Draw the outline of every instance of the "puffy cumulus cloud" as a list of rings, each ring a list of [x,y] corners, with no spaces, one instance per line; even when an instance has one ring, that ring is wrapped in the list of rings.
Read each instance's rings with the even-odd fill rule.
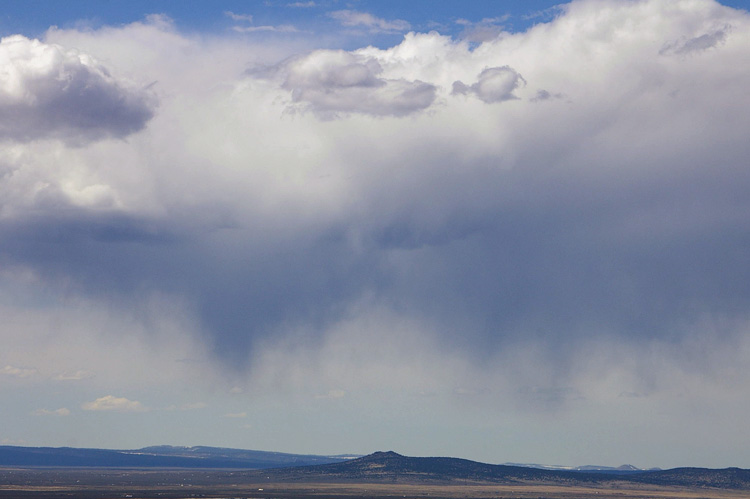
[[[153,103],[148,93],[116,79],[100,64],[86,54],[54,44],[49,44],[15,35],[0,39],[0,64],[3,68],[0,81],[0,138],[23,142],[43,138],[59,138],[72,143],[82,143],[106,137],[124,137],[143,128],[153,114]]]
[[[392,79],[382,77],[383,69],[377,59],[341,50],[319,50],[302,57],[296,58],[286,62],[277,69],[283,76],[282,87],[292,92],[292,101],[305,109],[309,109],[322,117],[333,117],[341,114],[358,113],[380,116],[404,116],[429,107],[436,98],[436,89],[434,85],[417,80],[411,81],[402,78]]]
[[[453,82],[453,94],[474,94],[482,101],[488,103],[500,102],[518,98],[513,93],[519,86],[527,84],[520,74],[508,66],[485,68],[478,76],[478,81],[470,86],[460,81]]]
[[[88,411],[101,411],[124,412],[144,412],[148,410],[141,402],[132,400],[122,397],[116,397],[111,395],[107,395],[96,399],[96,400],[82,404],[81,409]]]

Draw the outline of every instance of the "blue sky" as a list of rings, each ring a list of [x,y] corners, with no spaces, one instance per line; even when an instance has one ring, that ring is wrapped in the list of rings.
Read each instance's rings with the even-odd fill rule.
[[[555,6],[552,2],[188,2],[43,2],[6,5],[0,21],[0,307],[0,444],[134,448],[156,444],[221,446],[318,454],[361,453],[390,449],[409,455],[449,455],[491,462],[660,466],[750,466],[745,417],[750,407],[750,299],[748,166],[750,19],[743,2],[580,0]]]
[[[52,2],[44,0],[37,0],[21,6],[11,2],[3,8],[3,31],[8,32],[18,32],[30,34],[40,34],[53,25],[61,27],[75,26],[84,23],[92,26],[125,24],[141,20],[146,13],[163,13],[174,19],[181,29],[202,32],[220,32],[232,24],[224,12],[252,15],[258,24],[294,24],[303,29],[331,23],[326,17],[327,12],[346,9],[367,12],[384,19],[403,19],[421,31],[428,30],[436,24],[446,26],[452,31],[456,30],[455,21],[462,18],[476,23],[486,18],[507,17],[505,24],[515,30],[524,29],[542,11],[556,5],[556,2],[535,0],[520,2],[438,2],[358,1],[348,2],[333,0],[311,2],[267,1],[237,1],[215,2],[193,1],[136,1],[130,2],[100,1]]]

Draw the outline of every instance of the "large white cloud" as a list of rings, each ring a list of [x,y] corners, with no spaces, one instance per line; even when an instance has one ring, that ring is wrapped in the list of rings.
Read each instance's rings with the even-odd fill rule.
[[[3,69],[0,75],[0,138],[23,141],[52,137],[76,143],[107,137],[123,137],[143,128],[152,115],[153,103],[146,92],[117,80],[101,65],[85,54],[56,45],[47,44],[18,35],[0,39],[0,65]]]
[[[742,66],[734,63],[745,51],[744,15],[710,2],[677,5],[656,1],[631,3],[575,2],[556,20],[522,33],[501,35],[474,47],[434,33],[408,35],[400,45],[387,49],[367,48],[351,52],[320,50],[290,58],[264,71],[218,62],[213,80],[192,66],[178,66],[168,54],[202,55],[199,43],[158,25],[128,27],[132,46],[117,29],[91,34],[57,31],[50,34],[58,44],[72,43],[114,64],[130,50],[142,49],[141,36],[166,37],[168,53],[145,53],[146,68],[160,83],[161,108],[148,138],[123,147],[58,154],[63,161],[77,161],[80,174],[75,185],[48,171],[46,181],[76,194],[79,207],[63,240],[78,251],[98,252],[103,243],[114,262],[133,254],[115,241],[147,242],[133,267],[96,266],[99,285],[163,282],[178,293],[186,282],[221,350],[238,352],[291,321],[336,320],[323,311],[347,310],[345,304],[369,293],[435,320],[436,335],[451,343],[450,328],[465,331],[467,350],[527,338],[584,338],[603,328],[621,335],[630,330],[632,313],[643,317],[638,334],[649,339],[691,320],[678,312],[690,302],[701,303],[705,313],[724,307],[721,296],[685,284],[709,279],[713,287],[738,286],[731,258],[706,274],[696,263],[741,244],[729,232],[720,234],[726,245],[714,247],[704,236],[731,222],[724,214],[743,212],[741,195],[722,199],[733,207],[716,208],[717,195],[739,187],[737,160],[745,155],[740,125],[746,121]],[[115,152],[136,179],[146,179],[147,191],[99,165],[107,151]],[[662,49],[718,31],[725,34],[709,49],[683,54]],[[452,95],[455,81],[465,82],[478,99]],[[92,218],[93,199],[111,199],[108,210]],[[653,282],[655,270],[675,276],[674,286]],[[211,60],[224,61],[218,51],[236,54],[234,47],[213,45]],[[33,244],[36,230],[47,231],[44,219],[22,233]],[[287,115],[290,102],[315,111],[310,114]],[[55,256],[42,254],[31,264],[48,265]],[[211,286],[211,273],[226,279],[221,287]],[[677,254],[665,249],[688,240]],[[67,260],[57,270],[75,273]],[[25,150],[28,162],[41,152]],[[204,262],[206,272],[195,269],[194,261]],[[174,72],[191,74],[185,84]],[[538,101],[539,94],[564,97]]]

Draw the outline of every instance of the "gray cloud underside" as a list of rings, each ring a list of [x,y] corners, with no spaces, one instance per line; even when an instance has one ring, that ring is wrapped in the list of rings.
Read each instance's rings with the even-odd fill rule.
[[[666,341],[677,345],[695,333],[694,326],[708,317],[730,322],[723,334],[732,334],[731,321],[743,319],[750,304],[748,201],[745,195],[750,179],[723,158],[698,157],[656,180],[646,172],[629,176],[625,187],[615,171],[591,176],[589,172],[549,173],[542,178],[512,170],[486,172],[491,165],[460,165],[458,158],[429,158],[441,162],[446,170],[414,184],[402,179],[380,179],[381,185],[362,200],[363,209],[339,223],[328,222],[296,234],[278,234],[242,228],[221,228],[182,235],[171,234],[177,220],[158,222],[115,215],[94,217],[72,213],[69,220],[47,217],[35,223],[2,226],[2,251],[7,259],[36,267],[55,280],[72,276],[89,293],[121,300],[143,288],[187,295],[191,299],[218,354],[241,364],[255,342],[290,328],[303,328],[314,336],[346,315],[353,304],[365,299],[426,320],[442,342],[467,354],[483,356],[508,345],[543,339],[556,354],[581,342],[609,336],[635,342]],[[636,165],[647,170],[663,165]]]
[[[682,55],[704,51],[715,47],[723,43],[731,30],[731,26],[726,26],[715,31],[697,36],[668,43],[660,52],[662,54],[673,54]]]
[[[4,38],[0,44],[0,53],[5,61],[5,74],[0,80],[0,139],[19,141],[28,141],[43,138],[59,138],[75,145],[107,137],[124,137],[143,128],[153,114],[153,103],[146,92],[129,88],[116,81],[105,69],[88,58],[54,45],[47,45],[17,35]]]
[[[383,70],[378,60],[343,51],[320,50],[302,57],[294,58],[279,65],[265,72],[283,77],[282,87],[291,91],[292,101],[304,109],[309,109],[322,118],[334,118],[340,115],[355,113],[376,116],[404,116],[428,108],[436,98],[436,87],[429,83],[381,77]]]
[[[478,76],[478,81],[470,86],[460,81],[453,82],[453,94],[463,95],[470,94],[476,95],[482,101],[488,103],[499,102],[516,99],[517,98],[513,93],[519,86],[527,84],[522,76],[510,67],[504,65],[504,67],[485,68]]]

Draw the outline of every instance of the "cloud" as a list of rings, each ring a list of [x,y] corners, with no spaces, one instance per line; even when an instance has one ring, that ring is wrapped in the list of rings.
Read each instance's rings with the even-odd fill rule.
[[[458,95],[475,94],[482,102],[490,103],[501,102],[518,98],[513,93],[521,84],[525,85],[527,83],[520,74],[513,69],[507,66],[499,67],[486,68],[479,74],[477,82],[469,86],[460,81],[454,82],[452,94]]]
[[[74,144],[84,143],[107,137],[124,137],[142,129],[153,115],[154,104],[148,93],[113,77],[105,68],[88,55],[53,44],[47,44],[18,35],[14,35],[0,39],[0,59],[5,69],[0,77],[0,124],[0,139],[25,142],[43,138],[58,138]]]
[[[317,5],[315,1],[309,0],[311,1],[301,2],[301,1],[289,3],[288,2],[287,7],[302,8],[309,8],[316,7]]]
[[[732,28],[728,25],[717,30],[694,37],[671,42],[667,43],[658,53],[665,55],[671,54],[682,55],[701,52],[715,47],[725,42]]]
[[[202,409],[207,407],[207,404],[206,404],[202,402],[194,402],[196,403],[192,403],[184,404],[180,406],[180,410],[191,410]]]
[[[232,30],[236,32],[243,33],[269,32],[282,33],[299,33],[298,29],[292,25],[286,24],[277,26],[271,25],[263,25],[259,26],[245,25],[232,26]],[[224,14],[233,20],[248,23],[253,23],[253,16],[246,14],[237,14],[227,10]]]
[[[534,19],[540,22],[548,22],[552,21],[556,17],[564,13],[565,11],[565,4],[560,4],[541,10],[532,12],[528,14],[522,16],[523,19],[528,20]]]
[[[436,98],[436,86],[418,80],[392,79],[379,77],[384,70],[376,59],[344,51],[320,50],[286,62],[276,70],[285,76],[281,86],[291,92],[293,102],[323,117],[334,117],[341,114],[358,113],[379,116],[404,116],[424,109],[430,106]]]
[[[189,411],[203,409],[209,406],[202,402],[195,402],[193,403],[188,403],[177,406],[178,405],[170,405],[163,410],[172,411],[176,410],[185,411]]]
[[[552,99],[559,99],[564,98],[564,95],[558,93],[556,94],[551,94],[548,90],[541,89],[537,91],[535,96],[530,99],[530,101],[535,102],[544,101]]]
[[[87,379],[94,377],[94,373],[90,371],[84,370],[79,370],[60,373],[54,376],[53,379],[59,381],[75,381]]]
[[[225,15],[236,21],[241,21],[252,22],[253,20],[253,16],[248,14],[237,14],[233,12],[229,11],[225,11]]]
[[[238,413],[228,413],[223,416],[226,418],[245,418],[247,417],[247,413],[245,412],[242,412]]]
[[[252,26],[234,26],[232,29],[235,31],[242,33],[265,32],[292,33],[296,33],[300,31],[294,26],[286,24],[288,25],[282,25],[274,26],[270,25]]]
[[[55,410],[39,409],[32,411],[32,415],[37,416],[69,416],[71,412],[66,408],[60,408]]]
[[[144,412],[149,410],[138,401],[133,401],[126,398],[111,396],[113,395],[108,395],[99,398],[93,401],[82,404],[82,409],[89,411],[131,412]]]
[[[23,368],[7,365],[2,369],[0,370],[0,374],[12,377],[19,378],[28,378],[33,376],[37,374],[37,369],[33,368]]]
[[[129,207],[99,212],[87,206],[57,214],[7,224],[3,247],[4,254],[41,272],[74,280],[92,296],[114,288],[123,296],[145,286],[182,298],[199,319],[198,326],[217,355],[243,358],[265,339],[307,324],[313,336],[322,336],[365,295],[375,303],[401,307],[432,324],[432,333],[448,348],[459,345],[460,354],[481,356],[507,346],[540,342],[539,352],[560,353],[559,344],[574,344],[601,333],[624,337],[636,330],[645,339],[686,327],[688,303],[700,304],[709,316],[746,295],[741,291],[725,302],[721,289],[744,290],[728,268],[742,268],[732,256],[742,245],[731,224],[744,209],[737,166],[744,154],[739,136],[744,95],[735,87],[743,72],[735,65],[742,15],[722,11],[711,21],[682,5],[674,13],[661,2],[647,2],[635,7],[576,2],[551,23],[475,46],[434,33],[408,35],[394,47],[306,52],[242,75],[243,64],[225,67],[199,87],[182,87],[199,76],[178,78],[161,69],[174,53],[204,54],[200,42],[183,37],[166,44],[170,55],[143,69],[180,99],[163,97],[148,140],[159,142],[159,155],[145,140],[97,151],[55,151],[60,164],[77,164],[78,179],[44,169],[17,197],[61,206],[51,194],[73,185],[110,185],[112,205]],[[686,21],[738,26],[708,61],[674,60],[657,55],[665,42],[683,37]],[[601,35],[623,21],[652,25],[659,38]],[[106,34],[57,33],[58,44],[75,35],[76,46],[106,48]],[[101,166],[108,153],[122,159],[135,182]],[[9,165],[50,164],[41,151],[27,150],[22,160],[6,157]],[[719,83],[736,93],[732,99],[707,91]],[[212,53],[200,66],[232,59]],[[314,116],[285,114],[290,105]],[[194,66],[169,67],[169,73],[189,72]],[[534,97],[566,96],[531,104]],[[118,61],[114,48],[100,57]],[[409,117],[402,120],[372,120],[384,116]],[[189,97],[191,110],[176,105]],[[452,91],[477,98],[451,98]],[[709,144],[703,152],[693,150],[697,143]],[[726,118],[710,118],[721,108]],[[321,124],[315,117],[338,118]],[[670,126],[675,112],[681,126]],[[249,132],[259,142],[245,143]],[[130,44],[139,39],[129,30]]]
[[[344,398],[347,394],[345,390],[339,389],[331,389],[326,394],[316,395],[315,398],[320,399],[337,399]]]
[[[465,27],[460,35],[460,38],[470,42],[479,43],[491,40],[497,38],[504,30],[503,23],[507,21],[510,16],[507,15],[502,17],[485,18],[478,22],[472,22],[465,19],[457,19],[455,23]]]
[[[742,165],[745,94],[736,85],[745,75],[734,62],[745,49],[739,34],[745,18],[736,11],[718,11],[711,20],[684,4],[671,9],[661,2],[631,4],[576,2],[550,23],[475,46],[434,33],[410,34],[394,47],[314,51],[275,60],[247,73],[235,46],[205,48],[198,40],[141,26],[99,33],[52,33],[60,47],[68,40],[116,66],[135,59],[145,66],[129,68],[161,81],[160,106],[145,137],[133,137],[130,144],[103,144],[83,150],[29,148],[2,157],[7,166],[25,174],[9,176],[4,182],[28,181],[7,197],[20,215],[3,221],[2,252],[11,261],[31,267],[50,282],[73,283],[86,296],[128,296],[145,287],[171,296],[197,317],[197,327],[216,355],[244,359],[265,339],[308,326],[312,337],[322,337],[364,297],[427,321],[439,343],[461,355],[484,356],[509,345],[539,344],[540,355],[559,355],[562,370],[568,361],[561,348],[602,334],[650,341],[671,330],[678,345],[688,325],[702,314],[735,316],[749,297],[739,277],[744,207]],[[713,31],[684,28],[691,23],[737,26],[709,59],[659,57],[664,42]],[[84,204],[86,186],[109,186],[110,209]],[[658,37],[644,38],[617,26],[651,25]],[[134,56],[150,46],[164,47],[149,64]],[[172,66],[176,54],[189,54],[183,65]],[[58,199],[80,199],[76,210]],[[566,99],[531,100],[546,95],[565,95]],[[118,168],[107,169],[110,157],[118,158]],[[289,107],[312,113],[289,115]],[[316,117],[338,118],[321,123]]]
[[[340,22],[343,26],[350,27],[360,27],[367,28],[370,33],[395,33],[408,31],[411,27],[409,23],[403,20],[398,19],[389,21],[375,16],[369,13],[351,10],[339,10],[339,11],[328,12],[328,16]]]
[[[100,393],[139,393],[153,382],[179,400],[248,398],[258,403],[256,428],[278,425],[278,406],[296,423],[308,403],[320,408],[320,425],[334,427],[345,418],[316,396],[342,389],[350,418],[368,427],[369,441],[353,441],[366,449],[375,438],[418,447],[417,440],[447,444],[442,430],[458,419],[485,430],[488,414],[506,425],[496,435],[554,432],[560,457],[574,458],[574,442],[603,421],[632,429],[612,438],[629,449],[637,438],[658,456],[688,454],[649,446],[656,428],[685,443],[704,422],[746,412],[746,398],[736,396],[750,382],[748,232],[748,67],[750,23],[747,14],[711,2],[581,1],[567,5],[552,22],[474,43],[434,33],[410,33],[392,47],[316,51],[319,41],[299,40],[292,46],[253,42],[249,36],[207,40],[143,23],[96,31],[52,30],[44,44],[78,48],[119,73],[152,82],[160,104],[147,128],[123,141],[95,141],[75,148],[59,142],[18,142],[0,150],[1,334],[13,353],[3,364],[42,366],[51,373],[91,370]],[[674,58],[660,50],[711,33],[703,48]],[[487,430],[459,445],[502,448],[502,436],[487,446]],[[680,428],[650,420],[654,414],[686,418]],[[746,454],[747,440],[729,438],[738,457]],[[689,408],[726,407],[722,414],[697,413]],[[532,441],[517,452],[548,451]],[[741,434],[744,422],[736,421],[724,435]],[[407,420],[429,421],[415,433]]]

